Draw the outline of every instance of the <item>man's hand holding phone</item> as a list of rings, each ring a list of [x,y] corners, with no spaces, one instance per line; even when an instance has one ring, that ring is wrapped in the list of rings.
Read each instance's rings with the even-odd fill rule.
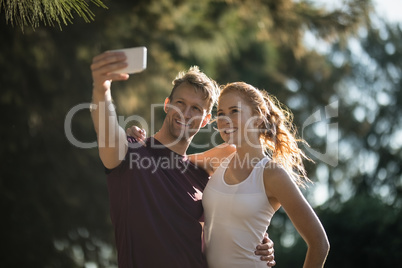
[[[146,67],[146,57],[147,51],[145,47],[138,47],[136,48],[123,49],[107,51],[99,55],[94,57],[91,66],[94,90],[100,93],[105,92],[110,89],[111,81],[121,81],[129,79],[129,73],[135,73],[143,71]]]
[[[131,74],[134,73],[138,73],[146,69],[147,63],[147,51],[146,47],[136,47],[132,48],[123,49],[115,50],[111,51],[114,52],[122,52],[126,55],[127,59],[127,67],[124,68],[116,71],[116,73],[127,73]]]

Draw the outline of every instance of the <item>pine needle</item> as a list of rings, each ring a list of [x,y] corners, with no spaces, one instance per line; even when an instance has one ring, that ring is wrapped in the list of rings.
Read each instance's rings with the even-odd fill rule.
[[[6,22],[11,24],[12,26],[16,25],[21,27],[24,31],[24,27],[29,25],[35,28],[39,27],[41,23],[48,26],[53,26],[57,24],[61,31],[61,26],[71,24],[75,14],[83,18],[85,22],[89,22],[93,21],[95,16],[93,12],[90,10],[89,5],[86,0],[0,0],[0,14],[4,11]],[[101,0],[89,0],[98,7],[108,8]]]

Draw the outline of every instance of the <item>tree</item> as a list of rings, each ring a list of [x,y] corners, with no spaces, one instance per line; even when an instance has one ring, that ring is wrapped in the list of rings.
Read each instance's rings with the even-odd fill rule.
[[[325,228],[330,241],[331,247],[325,267],[331,268],[336,267],[343,267],[347,268],[356,267],[378,267],[378,265],[385,267],[398,267],[402,259],[399,253],[402,248],[402,243],[399,238],[402,234],[402,229],[400,225],[402,214],[392,206],[385,203],[379,198],[372,197],[365,194],[361,194],[353,197],[347,201],[338,205],[336,208],[327,204],[316,208],[318,214]],[[305,256],[306,246],[300,235],[296,235],[291,238],[291,247],[284,247],[283,249],[281,244],[275,243],[275,255],[279,267],[301,267]],[[275,222],[277,228],[286,229],[285,225],[286,221],[281,218]],[[270,235],[274,240],[279,241],[280,237]],[[294,232],[293,228],[288,228],[287,231]]]
[[[385,203],[381,199],[362,194],[354,197],[341,205],[340,209],[334,210],[327,208],[319,212],[331,241],[331,253],[328,258],[328,263],[327,267],[373,267],[377,267],[378,263],[373,262],[373,259],[378,260],[383,267],[397,267],[400,263],[402,258],[399,253],[402,248],[402,243],[399,238],[402,234],[402,229],[400,225],[402,214],[392,206]]]
[[[402,114],[401,71],[402,48],[400,44],[402,40],[402,34],[400,26],[386,24],[382,21],[378,21],[365,31],[361,39],[359,55],[350,51],[343,54],[344,60],[350,63],[351,71],[349,75],[344,78],[342,88],[338,87],[341,95],[346,91],[351,91],[353,94],[344,95],[345,108],[354,116],[347,120],[344,129],[345,143],[353,143],[361,146],[353,146],[353,149],[341,160],[345,166],[344,170],[349,171],[347,175],[354,186],[354,193],[358,194],[362,193],[380,197],[387,203],[399,208],[402,204],[402,185],[401,181],[402,165],[402,145],[401,136],[402,122],[400,118]],[[352,170],[351,165],[359,167]]]

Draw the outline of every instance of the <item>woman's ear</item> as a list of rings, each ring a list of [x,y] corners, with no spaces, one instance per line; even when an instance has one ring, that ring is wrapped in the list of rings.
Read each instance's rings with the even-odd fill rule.
[[[165,100],[164,105],[164,109],[165,113],[167,113],[169,108],[170,102],[170,100],[168,96]]]

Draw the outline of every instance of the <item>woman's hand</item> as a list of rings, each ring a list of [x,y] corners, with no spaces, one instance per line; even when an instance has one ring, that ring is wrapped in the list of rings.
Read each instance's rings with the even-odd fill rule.
[[[146,136],[146,132],[145,130],[140,128],[136,126],[131,126],[133,127],[127,128],[126,133],[127,135],[132,137],[136,139],[138,142],[144,146],[146,146],[145,144]]]

